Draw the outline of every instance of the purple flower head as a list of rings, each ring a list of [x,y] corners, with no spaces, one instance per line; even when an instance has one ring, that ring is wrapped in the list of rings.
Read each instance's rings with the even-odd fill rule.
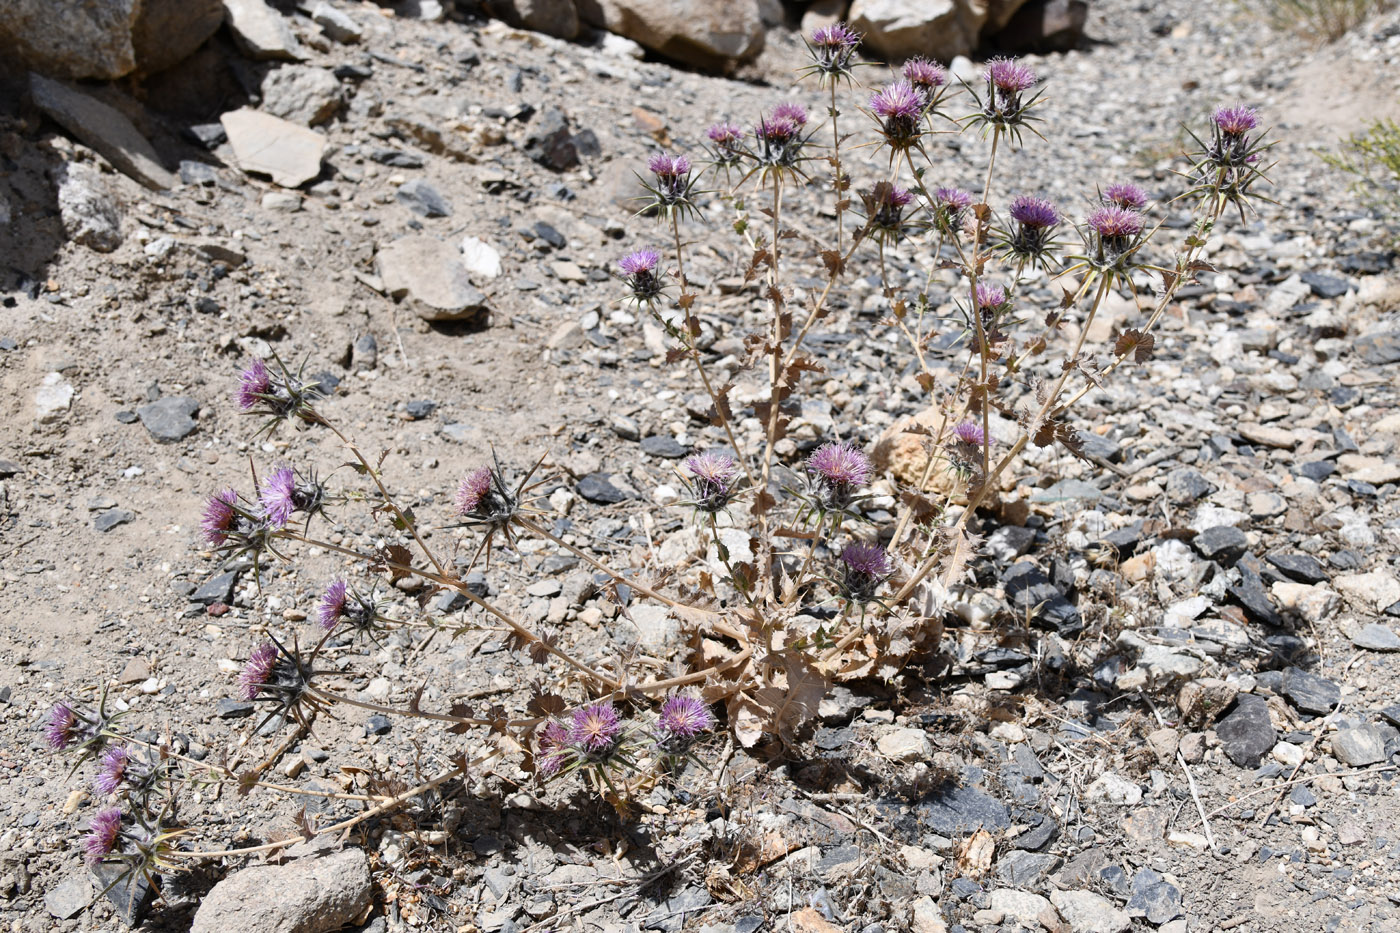
[[[456,497],[456,502],[459,513],[463,515],[470,515],[478,511],[484,499],[488,498],[492,488],[492,476],[489,467],[480,467],[469,474],[460,482]]]
[[[92,818],[89,824],[89,832],[84,841],[84,847],[88,864],[95,866],[111,855],[115,849],[120,834],[122,815],[120,809],[113,807],[101,811]]]
[[[1010,209],[1011,217],[1023,227],[1040,228],[1051,228],[1060,222],[1059,214],[1053,205],[1046,199],[1022,194],[1013,200]]]
[[[723,122],[711,126],[707,132],[707,137],[715,147],[715,151],[722,164],[733,164],[738,158],[741,152],[742,129],[733,123]]]
[[[806,471],[813,482],[820,503],[824,508],[843,509],[849,504],[855,491],[870,481],[873,471],[871,462],[864,452],[851,443],[828,442],[813,452],[806,464]]]
[[[648,169],[659,177],[673,178],[686,175],[691,171],[690,159],[685,154],[671,154],[664,152],[656,152],[648,159]]]
[[[802,106],[793,102],[783,102],[773,108],[772,115],[774,119],[791,121],[799,129],[805,126],[809,118],[807,110]]]
[[[648,168],[653,173],[655,184],[651,190],[662,207],[672,207],[686,200],[690,186],[691,163],[687,155],[658,152],[649,157]]]
[[[100,762],[99,771],[93,785],[98,794],[105,796],[114,793],[121,784],[125,776],[130,758],[129,753],[122,747],[113,746],[104,753]]]
[[[263,360],[255,358],[248,368],[240,372],[237,399],[240,409],[245,412],[251,411],[262,402],[274,394],[271,374]]]
[[[1144,225],[1143,217],[1134,211],[1113,205],[1098,207],[1089,214],[1086,223],[1102,240],[1119,240],[1130,239],[1142,232]]]
[[[58,751],[66,749],[78,736],[78,718],[71,707],[63,702],[57,702],[51,709],[45,732],[45,740],[53,750]]]
[[[267,642],[254,649],[239,677],[240,696],[245,700],[253,701],[272,675],[278,656],[277,647],[271,642]]]
[[[1037,78],[1034,70],[1014,59],[1002,58],[994,58],[988,62],[984,74],[984,79],[1002,95],[1008,97],[1019,94],[1031,88],[1036,82]]]
[[[542,729],[538,742],[538,749],[536,757],[536,765],[537,773],[546,778],[557,774],[565,763],[568,752],[568,732],[559,722],[551,721]]]
[[[259,492],[265,518],[274,528],[282,528],[288,523],[295,508],[295,478],[292,468],[284,466],[273,472]]]
[[[953,429],[952,434],[956,442],[962,444],[974,447],[982,447],[985,443],[986,437],[982,426],[975,421],[969,419],[960,423]]]
[[[321,627],[326,630],[333,629],[344,616],[346,611],[348,588],[344,580],[334,580],[328,587],[318,606],[317,611],[318,620]]]
[[[762,165],[784,168],[792,167],[799,161],[804,140],[801,135],[801,131],[806,122],[807,116],[804,109],[794,104],[779,104],[770,114],[763,116],[753,130],[757,150],[755,156]]]
[[[890,575],[893,569],[892,562],[884,549],[873,543],[853,542],[845,547],[840,556],[842,575],[840,582],[842,594],[853,602],[864,603],[872,599],[883,581]]]
[[[1003,286],[978,281],[975,290],[976,303],[979,310],[991,311],[995,312],[1007,304],[1008,298]]]
[[[839,22],[814,29],[808,40],[808,47],[814,63],[814,70],[820,74],[823,81],[848,72],[852,58],[861,40],[862,36],[849,28],[845,23]]]
[[[1132,183],[1115,183],[1105,188],[1100,195],[1104,204],[1116,206],[1127,209],[1140,211],[1148,204],[1148,197],[1142,188]]]
[[[664,751],[675,754],[684,752],[699,735],[712,729],[717,721],[707,704],[695,697],[687,695],[674,695],[663,702],[654,731],[658,746]]]
[[[880,235],[896,240],[903,231],[905,220],[904,211],[915,199],[910,191],[887,182],[879,182],[871,192],[862,194],[872,228]]]
[[[618,267],[626,276],[634,276],[642,272],[650,273],[655,269],[660,259],[659,254],[653,250],[645,249],[632,252],[618,261]]]
[[[1232,139],[1241,138],[1258,127],[1258,118],[1256,109],[1238,105],[1234,106],[1218,106],[1213,114],[1212,120],[1221,133]]]
[[[603,701],[574,711],[568,730],[568,744],[594,759],[606,757],[614,751],[622,738],[623,725],[618,713],[610,701]]]
[[[715,452],[697,452],[688,457],[683,464],[690,477],[690,483],[695,496],[695,505],[699,510],[712,513],[720,511],[727,505],[735,490],[735,484],[740,470],[734,458],[726,454]]]
[[[932,222],[942,234],[953,236],[959,232],[964,214],[974,200],[968,192],[952,187],[939,187],[933,193]]]
[[[632,298],[641,304],[650,304],[658,298],[662,291],[662,280],[656,270],[660,261],[660,255],[654,250],[645,249],[632,252],[619,261],[618,267],[624,274],[624,280],[630,289]]]
[[[908,81],[900,80],[887,85],[870,98],[870,107],[880,123],[886,139],[891,145],[908,146],[919,134],[919,126],[924,107],[924,100]]]
[[[236,503],[238,498],[235,489],[228,488],[212,495],[207,502],[201,521],[201,527],[206,541],[213,545],[221,545],[226,541],[230,533],[235,530],[237,517]]]
[[[946,85],[948,81],[947,71],[939,64],[922,57],[916,57],[908,60],[904,63],[901,74],[906,80],[917,89],[924,88],[934,89]]]

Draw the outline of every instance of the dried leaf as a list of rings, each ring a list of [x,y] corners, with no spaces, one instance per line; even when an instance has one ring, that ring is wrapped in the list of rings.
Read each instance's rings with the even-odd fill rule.
[[[733,422],[733,413],[729,399],[729,393],[734,387],[734,382],[728,382],[715,391],[712,405],[708,413],[709,420],[712,426],[721,427],[727,422]]]
[[[777,654],[777,660],[782,664],[786,685],[760,688],[755,695],[756,702],[770,711],[772,729],[789,748],[795,746],[797,733],[808,721],[815,717],[821,700],[829,688],[829,681],[803,656],[794,650],[786,650]]]
[[[844,270],[844,263],[841,255],[838,251],[832,250],[825,250],[821,252],[821,257],[830,278],[837,278]]]
[[[1125,357],[1131,352],[1135,361],[1140,363],[1151,359],[1155,343],[1155,336],[1150,333],[1146,334],[1134,329],[1129,329],[1117,337],[1114,348],[1115,356]]]
[[[727,705],[728,720],[736,740],[745,748],[752,748],[761,740],[768,717],[764,709],[746,694],[740,693],[729,698]]]
[[[684,348],[677,347],[668,349],[665,356],[665,363],[669,365],[685,358],[689,355],[689,351]]]

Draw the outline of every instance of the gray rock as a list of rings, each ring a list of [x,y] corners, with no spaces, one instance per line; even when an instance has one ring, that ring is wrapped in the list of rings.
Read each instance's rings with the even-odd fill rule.
[[[1266,701],[1260,697],[1244,694],[1238,696],[1234,710],[1216,724],[1216,734],[1227,756],[1238,767],[1255,768],[1277,742],[1277,734],[1272,725]]]
[[[44,892],[44,904],[50,915],[60,920],[67,920],[76,916],[89,906],[94,896],[93,886],[87,874],[79,874],[66,879]]]
[[[1008,563],[1027,553],[1035,539],[1036,529],[1022,526],[1008,525],[996,529],[987,540],[984,551],[995,559]]]
[[[763,49],[766,33],[761,18],[758,0],[585,0],[577,5],[581,17],[592,25],[625,37],[660,54],[703,69],[720,70],[754,57]]]
[[[936,791],[923,798],[914,806],[920,826],[942,835],[957,838],[970,834],[980,828],[993,832],[1010,827],[1010,815],[1005,804],[973,787],[959,785],[943,791]]]
[[[0,59],[28,67],[42,74],[65,78],[113,80],[137,71],[156,73],[186,58],[208,39],[223,21],[223,8],[219,0],[107,0],[101,4],[82,0],[7,0],[0,21]]]
[[[1127,913],[1133,916],[1145,916],[1151,924],[1160,925],[1182,915],[1182,898],[1179,889],[1162,879],[1160,874],[1150,869],[1142,869],[1133,879],[1133,894],[1126,906]]]
[[[564,171],[579,164],[579,150],[564,113],[556,107],[550,107],[533,123],[525,145],[526,154],[537,163],[555,171]]]
[[[1285,670],[1280,688],[1280,692],[1299,709],[1306,712],[1320,715],[1330,713],[1340,701],[1341,692],[1339,684],[1295,667],[1291,667]]]
[[[1062,861],[1058,856],[1018,850],[1004,855],[997,864],[997,878],[1006,884],[1017,887],[1038,887],[1043,880],[1060,867]]]
[[[1363,649],[1381,652],[1389,652],[1400,651],[1400,638],[1393,629],[1381,624],[1371,623],[1362,628],[1352,639],[1354,645]]]
[[[1003,575],[1002,585],[1008,599],[1018,612],[1031,613],[1034,621],[1053,627],[1062,637],[1073,637],[1083,629],[1084,623],[1079,610],[1063,596],[1038,567],[1028,561],[1021,561],[1011,566]]]
[[[285,188],[295,188],[319,176],[326,143],[324,137],[308,128],[266,113],[246,108],[223,114],[220,121],[226,132],[238,166],[245,172],[269,175],[276,184]]]
[[[491,13],[514,25],[568,40],[577,38],[580,28],[580,19],[574,0],[490,0],[488,5]]]
[[[177,182],[176,176],[165,169],[151,144],[120,111],[63,84],[31,73],[29,83],[31,96],[36,106],[75,137],[98,152],[120,171],[149,188],[160,190],[172,188]]]
[[[221,698],[216,701],[216,714],[219,718],[228,719],[236,719],[245,718],[255,713],[256,707],[254,703],[228,698]]]
[[[114,508],[100,513],[94,518],[93,525],[95,529],[101,532],[106,532],[120,525],[128,523],[134,520],[135,514],[129,510]]]
[[[181,440],[198,429],[195,416],[199,409],[199,403],[192,398],[175,396],[160,399],[138,409],[137,413],[143,425],[159,442],[173,442]]]
[[[338,42],[347,43],[358,42],[363,35],[363,31],[358,22],[345,13],[325,2],[319,2],[312,10],[312,18],[327,36]]]
[[[452,210],[450,203],[446,199],[433,185],[422,179],[412,179],[399,187],[395,196],[397,201],[419,216],[434,218],[451,216]]]
[[[211,578],[201,585],[189,597],[190,601],[207,605],[218,603],[229,604],[232,599],[233,590],[239,575],[237,571],[227,571]]]
[[[1083,37],[1089,9],[1089,0],[1030,0],[1018,9],[1004,27],[994,33],[990,40],[997,48],[1016,53],[1034,52],[1039,53],[1071,51],[1075,48]]]
[[[178,173],[181,183],[187,185],[208,187],[216,184],[219,177],[215,167],[204,162],[189,160],[181,160],[178,169]]]
[[[122,245],[121,212],[97,169],[84,163],[68,163],[57,171],[58,190],[57,200],[65,232],[73,241],[99,252],[110,252]]]
[[[189,933],[225,933],[234,929],[244,933],[327,933],[349,925],[371,906],[371,882],[366,854],[358,848],[349,848],[338,851],[321,851],[282,865],[258,865],[240,870],[219,882],[203,899]]]
[[[1327,581],[1330,577],[1317,559],[1305,554],[1297,553],[1278,553],[1265,556],[1267,562],[1292,579],[1302,583],[1315,584]]]
[[[61,420],[70,410],[76,389],[59,373],[53,372],[46,374],[35,393],[34,402],[36,419],[42,424],[52,423]]]
[[[1054,890],[1050,896],[1051,903],[1070,927],[1072,933],[1124,933],[1131,927],[1131,917],[1124,911],[1117,909],[1111,901],[1101,895],[1087,891]]]
[[[614,504],[636,497],[631,491],[614,483],[611,475],[606,473],[592,473],[582,477],[577,486],[580,496],[589,501],[601,504]]]
[[[1311,271],[1300,274],[1300,280],[1311,288],[1313,294],[1318,297],[1326,299],[1331,299],[1340,297],[1352,289],[1352,283],[1341,277]]]
[[[1400,330],[1365,335],[1357,339],[1353,345],[1354,352],[1365,362],[1376,365],[1381,365],[1400,362]]]
[[[1350,767],[1363,767],[1385,760],[1385,738],[1377,727],[1371,724],[1357,727],[1339,730],[1331,738],[1332,750],[1335,757],[1344,764]]]
[[[288,65],[268,71],[260,86],[262,111],[298,124],[313,126],[329,120],[341,106],[341,84],[328,69],[306,65]]]
[[[444,241],[425,235],[411,235],[382,246],[376,256],[376,267],[388,294],[397,299],[405,300],[420,318],[430,321],[466,320],[479,317],[486,307],[486,297],[471,284],[459,251]]]
[[[685,457],[690,453],[690,449],[676,441],[671,435],[652,435],[641,440],[641,447],[644,453],[650,456],[666,459],[680,459]]]
[[[416,169],[421,168],[426,164],[426,159],[421,153],[389,148],[377,148],[370,151],[369,158],[374,162],[396,168]]]
[[[854,0],[848,15],[851,28],[864,35],[864,43],[885,59],[904,59],[918,54],[947,62],[959,55],[967,55],[977,46],[979,34],[987,19],[987,5],[970,3],[965,0]]]
[[[143,875],[126,872],[118,865],[99,864],[91,869],[103,894],[112,905],[118,916],[129,928],[137,927],[145,910],[149,905],[154,893],[149,882]]]
[[[1248,540],[1244,532],[1234,526],[1222,525],[1205,529],[1192,540],[1193,547],[1205,558],[1225,566],[1231,566],[1248,550]]]
[[[352,358],[355,371],[372,371],[377,363],[377,341],[373,335],[368,333],[358,336],[353,345]]]
[[[223,0],[227,13],[229,26],[237,43],[245,54],[256,60],[277,60],[298,61],[307,57],[286,20],[263,0]]]

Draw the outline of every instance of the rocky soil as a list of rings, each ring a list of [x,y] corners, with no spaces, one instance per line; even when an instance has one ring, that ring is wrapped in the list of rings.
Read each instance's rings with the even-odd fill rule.
[[[1076,414],[1092,460],[1039,450],[992,514],[939,650],[893,679],[837,687],[794,747],[748,753],[719,737],[632,822],[566,780],[541,787],[510,766],[425,799],[336,846],[310,844],[269,864],[227,859],[166,879],[161,901],[137,918],[145,930],[398,930],[1198,931],[1382,931],[1400,928],[1400,686],[1391,655],[1400,648],[1400,299],[1388,220],[1374,216],[1317,153],[1399,105],[1400,15],[1382,16],[1327,49],[1272,32],[1229,4],[1096,0],[1077,50],[1028,59],[1048,83],[1044,137],[1005,157],[1004,185],[1082,207],[1096,186],[1132,178],[1162,202],[1178,192],[1182,122],[1198,128],[1218,101],[1257,104],[1278,137],[1271,204],[1226,225],[1208,254],[1216,270],[1184,290],[1162,326],[1156,359],[1089,396]],[[635,172],[658,144],[695,152],[714,119],[746,122],[780,99],[825,107],[815,87],[790,78],[803,59],[795,11],[733,79],[686,71],[615,35],[569,41],[474,17],[435,19],[337,0],[285,19],[301,61],[257,61],[224,30],[178,68],[143,80],[64,87],[16,75],[0,100],[0,601],[0,914],[11,931],[120,929],[123,919],[74,844],[101,803],[43,744],[44,716],[58,698],[108,696],[152,735],[168,730],[192,757],[246,764],[267,755],[290,729],[261,736],[233,681],[260,633],[304,630],[324,580],[349,566],[322,551],[262,577],[204,551],[196,531],[204,497],[276,461],[334,467],[344,454],[314,431],[260,437],[232,403],[239,367],[270,351],[322,382],[325,413],[386,459],[389,478],[421,515],[448,516],[456,480],[494,451],[515,469],[544,456],[548,518],[572,541],[621,564],[678,565],[703,556],[673,476],[678,456],[716,441],[691,373],[665,365],[663,332],[619,302],[614,260],[661,237],[652,219],[634,216]],[[881,325],[877,278],[856,280],[812,339],[820,363],[781,455],[790,463],[833,432],[870,448],[927,401],[897,335]],[[630,611],[571,557],[528,541],[474,582],[584,655],[668,671],[684,637],[669,618]],[[381,702],[470,703],[522,708],[530,695],[500,633],[484,625],[455,641],[398,631],[375,646],[346,640],[332,652],[348,693]],[[338,711],[276,761],[277,780],[304,790],[406,789],[485,737]],[[742,337],[765,313],[719,197],[690,228],[710,366],[749,404],[759,377],[739,370]],[[293,835],[300,807],[327,823],[359,803],[197,787],[181,810],[198,848],[230,848]],[[940,182],[978,188],[987,147],[968,136],[941,138],[932,151]],[[830,225],[817,185],[793,196],[790,223],[817,236]],[[331,541],[366,546],[381,534],[368,516],[343,508]],[[926,275],[927,246],[891,255],[895,280]],[[869,512],[892,509],[902,469],[893,461]],[[881,177],[882,154],[855,150],[857,183]],[[1166,205],[1161,258],[1185,215]],[[1122,297],[1098,337],[1137,314]],[[461,605],[440,598],[427,611],[471,621]],[[405,616],[419,610],[411,592],[384,591]],[[1050,306],[1059,294],[1043,280],[1033,294]],[[795,287],[819,282],[815,259]]]

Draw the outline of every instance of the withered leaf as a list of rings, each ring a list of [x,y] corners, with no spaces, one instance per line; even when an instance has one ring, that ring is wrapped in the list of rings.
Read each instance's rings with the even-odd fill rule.
[[[823,250],[820,255],[824,265],[830,278],[837,278],[844,270],[844,263],[841,255],[838,251],[832,250]]]
[[[773,508],[776,504],[776,499],[765,489],[757,491],[750,509],[750,513],[755,516],[760,516]]]
[[[557,694],[547,693],[542,693],[534,695],[527,705],[527,709],[532,715],[544,717],[549,716],[556,716],[564,712],[566,704],[563,698]]]
[[[1130,329],[1119,335],[1115,343],[1114,350],[1115,356],[1124,357],[1131,353],[1135,362],[1144,362],[1151,359],[1155,343],[1155,336],[1150,333],[1145,334],[1135,329]]]
[[[669,365],[685,358],[689,355],[689,351],[684,348],[676,347],[678,348],[669,348],[666,352],[665,359],[665,363]]]

